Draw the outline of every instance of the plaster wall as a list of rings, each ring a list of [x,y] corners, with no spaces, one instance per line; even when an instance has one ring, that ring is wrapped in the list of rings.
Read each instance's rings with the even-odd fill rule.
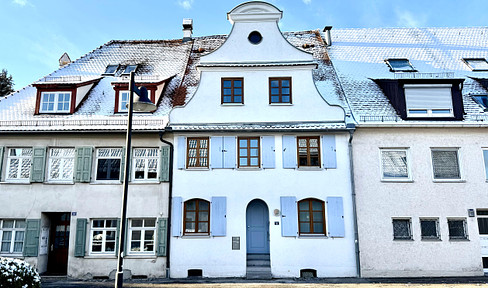
[[[362,277],[477,276],[483,275],[480,241],[476,217],[468,217],[468,209],[488,208],[488,196],[482,149],[488,147],[488,136],[485,129],[457,128],[443,128],[439,129],[423,128],[360,128],[355,134],[353,142],[354,177],[357,196],[357,208]],[[380,166],[380,148],[409,148],[409,157],[408,162],[413,180],[409,182],[391,182],[381,181]],[[462,180],[451,182],[434,182],[431,158],[431,148],[445,148],[459,148],[459,154]],[[413,240],[407,241],[393,240],[392,217],[411,217]],[[449,240],[447,218],[465,218],[467,222],[468,241]],[[440,241],[421,240],[420,218],[433,218],[439,218]]]
[[[197,237],[193,236],[171,237],[171,263],[170,276],[176,278],[187,277],[187,269],[202,269],[203,277],[242,277],[246,275],[246,207],[254,199],[261,199],[267,204],[269,213],[270,252],[271,268],[273,277],[300,277],[300,269],[317,269],[317,277],[352,277],[356,275],[354,248],[354,237],[351,198],[349,165],[347,145],[348,133],[336,133],[337,169],[294,170],[296,169],[282,169],[282,153],[281,134],[266,133],[265,135],[275,135],[276,169],[240,169],[178,170],[175,165],[173,195],[182,197],[184,201],[194,198],[200,198],[210,201],[212,196],[227,196],[227,234],[222,237]],[[326,201],[329,196],[343,197],[345,225],[345,238],[317,237],[281,237],[281,215],[275,216],[273,211],[280,208],[280,196],[297,196],[297,201],[311,197]],[[240,237],[240,250],[232,250],[232,237]],[[236,136],[244,135],[249,136],[258,135],[251,133],[247,134],[232,134]]]

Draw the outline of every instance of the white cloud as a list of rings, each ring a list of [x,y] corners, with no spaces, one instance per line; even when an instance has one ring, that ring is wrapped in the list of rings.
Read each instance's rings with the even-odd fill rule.
[[[26,0],[13,0],[12,2],[15,4],[17,4],[21,6],[24,6],[28,4],[28,1]]]
[[[186,10],[192,9],[191,8],[193,4],[194,0],[179,0],[178,3],[180,6]],[[24,0],[19,0],[22,1]]]
[[[424,27],[427,21],[427,17],[424,15],[414,14],[409,11],[398,11],[397,9],[396,14],[397,18],[397,22],[396,24],[401,27]]]
[[[302,0],[304,3],[308,5],[309,4],[310,4],[312,0]]]

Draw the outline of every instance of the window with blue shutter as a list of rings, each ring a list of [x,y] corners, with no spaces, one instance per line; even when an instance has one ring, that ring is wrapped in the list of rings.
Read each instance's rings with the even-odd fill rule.
[[[275,136],[263,136],[262,139],[262,168],[275,168]]]
[[[181,236],[182,226],[182,206],[183,200],[182,202],[182,197],[173,197],[172,199],[172,203],[171,224],[171,235],[175,237],[177,237]]]
[[[327,207],[328,227],[329,237],[345,237],[344,217],[343,206],[343,197],[327,197]]]
[[[167,232],[168,234],[167,227],[168,218],[158,218],[157,235],[157,248],[156,255],[162,257],[167,256]]]
[[[3,181],[2,175],[3,161],[3,157],[5,148],[1,146],[0,147],[0,182]]]
[[[281,220],[282,236],[288,236],[297,237],[298,229],[297,225],[298,221],[297,212],[297,204],[296,197],[292,196],[280,196],[281,216]]]
[[[488,150],[483,150],[484,163],[485,169],[485,174],[487,181],[488,179]]]
[[[23,256],[28,257],[38,257],[39,242],[40,228],[40,224],[41,220],[39,219],[27,219],[26,222],[26,232],[25,236],[23,252]]]
[[[212,197],[211,201],[210,218],[211,223],[210,227],[212,236],[226,236],[226,197]]]
[[[86,234],[87,219],[78,218],[76,224],[75,246],[75,250],[74,255],[76,257],[83,257],[85,256],[85,252]]]
[[[285,135],[284,134],[282,138],[283,150],[283,168],[291,168],[293,169],[297,167],[297,163],[296,138],[295,136]]]
[[[329,169],[333,169],[337,168],[336,151],[335,135],[322,135],[322,146],[323,160],[324,168]]]
[[[79,182],[86,183],[90,182],[91,178],[92,161],[93,151],[93,147],[76,147],[75,158],[75,172],[74,174],[75,182]]]
[[[224,141],[222,136],[214,136],[210,138],[210,155],[211,159],[210,166],[211,168],[216,169],[223,168],[223,149]]]
[[[179,136],[177,139],[177,168],[180,169],[185,169],[186,165],[186,137],[182,136]]]
[[[170,163],[170,159],[171,155],[169,146],[162,146],[161,148],[160,163],[160,173],[159,177],[161,182],[168,182],[169,180],[170,168],[171,170]]]
[[[32,164],[31,169],[30,182],[40,182],[40,183],[44,182],[45,170],[46,151],[46,147],[34,147],[33,149]]]

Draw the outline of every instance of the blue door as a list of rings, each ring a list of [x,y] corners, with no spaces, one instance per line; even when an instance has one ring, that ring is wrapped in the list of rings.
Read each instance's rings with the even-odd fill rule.
[[[269,218],[267,205],[263,201],[259,200],[254,200],[250,202],[247,208],[246,214],[247,234],[247,254],[269,254]]]

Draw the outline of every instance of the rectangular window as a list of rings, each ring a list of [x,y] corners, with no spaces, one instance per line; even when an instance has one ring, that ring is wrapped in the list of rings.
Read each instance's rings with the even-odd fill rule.
[[[127,106],[129,99],[129,91],[119,91],[119,99],[118,108],[118,112],[127,112],[128,110]]]
[[[320,142],[318,136],[310,136],[308,137],[297,137],[298,155],[298,167],[320,167]]]
[[[482,257],[483,270],[484,269],[488,269],[488,257]]]
[[[23,251],[23,247],[24,239],[26,224],[25,220],[16,220],[4,219],[0,221],[0,244],[1,242],[0,250],[0,254],[21,254]]]
[[[448,219],[449,237],[451,239],[467,239],[466,223],[465,219]]]
[[[283,103],[292,104],[292,81],[291,77],[277,77],[275,78],[269,78],[269,98],[270,104],[279,103]]]
[[[75,152],[75,148],[50,148],[49,151],[48,181],[73,181],[74,160]]]
[[[423,118],[427,117],[431,118],[440,117],[446,117],[450,118],[454,117],[453,111],[452,94],[451,92],[452,84],[405,84],[404,87],[405,97],[407,109],[407,117],[414,118]]]
[[[238,154],[239,167],[260,167],[260,150],[259,137],[238,137],[238,143],[239,149],[238,151],[239,155]]]
[[[447,180],[452,180],[461,179],[460,169],[459,165],[458,150],[456,149],[432,149],[432,159],[433,171],[434,179]]]
[[[408,163],[407,155],[408,149],[381,149],[381,171],[383,180],[406,180],[410,179]]]
[[[69,113],[71,104],[71,92],[43,92],[41,95],[41,100],[39,112],[42,113]]]
[[[127,65],[122,74],[125,75],[131,74],[129,73],[131,72],[135,72],[137,70],[138,66],[139,65]]]
[[[31,168],[32,162],[33,148],[8,148],[6,181],[28,181],[30,177]]]
[[[488,210],[477,210],[477,216],[479,232],[480,235],[488,235]]]
[[[108,65],[106,68],[105,73],[104,71],[103,75],[115,75],[115,74],[119,67],[119,65]]]
[[[121,165],[122,149],[120,148],[97,148],[97,165],[96,180],[119,180],[120,174]]]
[[[130,254],[134,254],[145,253],[154,254],[155,250],[156,220],[155,218],[150,218],[148,219],[131,219],[129,224],[130,246]]]
[[[133,163],[132,167],[133,171],[133,181],[144,180],[154,180],[158,179],[159,175],[159,148],[134,148],[133,153]]]
[[[209,137],[191,138],[190,136],[187,140],[187,168],[208,168],[209,166],[208,158],[209,152]]]
[[[324,202],[320,200],[314,199],[306,199],[298,202],[299,222],[299,234],[316,234],[325,235],[325,223]]]
[[[422,240],[423,239],[438,239],[440,238],[439,231],[438,219],[420,219],[421,233]]]
[[[393,219],[393,235],[394,240],[410,240],[412,239],[411,226],[411,220],[409,219]]]
[[[117,225],[117,220],[95,219],[97,220],[92,220],[91,231],[91,238],[90,248],[91,253],[97,254],[106,253],[115,254],[116,241]]]
[[[222,78],[222,89],[221,93],[222,97],[222,104],[231,103],[244,103],[243,96],[244,98],[243,91],[243,78]]]
[[[202,199],[193,199],[185,202],[184,205],[184,234],[194,235],[199,233],[209,235],[210,213],[210,202]]]
[[[468,66],[472,71],[488,71],[488,61],[484,58],[463,58],[463,60]]]
[[[416,71],[408,59],[403,58],[397,58],[395,59],[386,59],[385,61],[390,68],[391,73],[392,72],[414,72]]]

